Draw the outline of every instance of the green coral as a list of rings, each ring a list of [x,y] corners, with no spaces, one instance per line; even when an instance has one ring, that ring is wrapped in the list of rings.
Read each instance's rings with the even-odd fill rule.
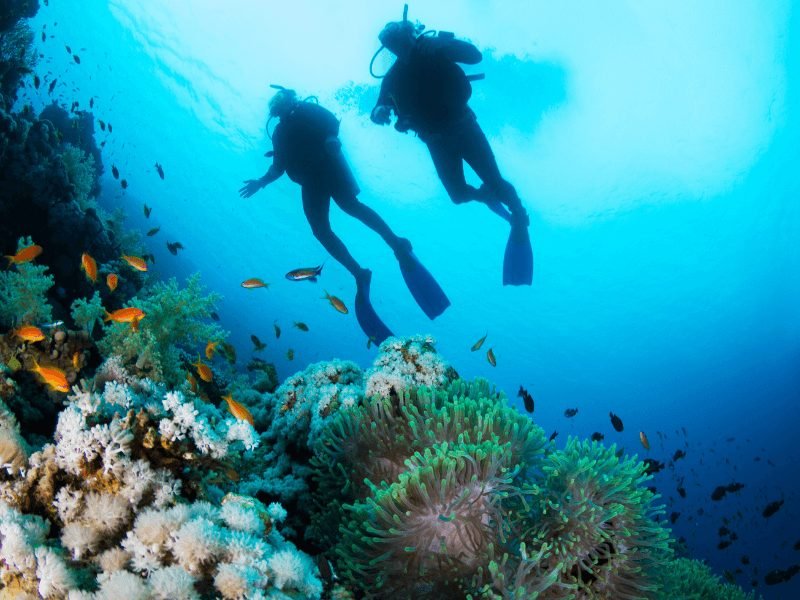
[[[658,573],[662,591],[656,596],[657,600],[670,600],[676,598],[684,600],[755,600],[759,597],[753,592],[746,594],[742,589],[735,585],[723,582],[721,578],[714,574],[709,566],[700,561],[686,558],[677,558],[673,560],[664,562]]]
[[[77,299],[72,303],[71,310],[71,314],[76,326],[92,334],[95,324],[102,323],[105,311],[101,301],[100,293],[96,291],[90,300],[82,298]]]
[[[7,327],[22,323],[38,323],[50,321],[52,317],[52,309],[47,300],[47,293],[54,283],[54,278],[46,273],[48,267],[30,262],[16,265],[14,269],[0,272],[0,324]],[[30,238],[21,238],[18,243],[18,251],[33,244]]]
[[[94,202],[90,197],[95,178],[95,162],[93,157],[80,149],[70,144],[65,144],[61,157],[63,164],[64,164],[69,182],[74,187],[74,197],[83,211],[96,207]]]
[[[185,359],[195,359],[209,340],[220,340],[226,337],[226,332],[212,322],[210,316],[220,298],[218,294],[205,294],[197,273],[186,280],[186,287],[181,288],[174,277],[166,282],[159,282],[146,289],[143,294],[133,298],[128,305],[141,309],[145,315],[136,328],[124,323],[113,323],[106,328],[106,333],[98,345],[102,354],[106,357],[117,355],[122,359],[124,365],[139,374],[178,387],[185,377]]]

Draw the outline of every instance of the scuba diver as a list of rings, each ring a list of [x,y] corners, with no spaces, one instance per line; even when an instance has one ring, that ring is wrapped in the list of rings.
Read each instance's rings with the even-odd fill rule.
[[[427,146],[437,173],[452,201],[459,204],[474,200],[485,203],[492,210],[511,224],[511,231],[504,256],[503,285],[530,285],[532,281],[533,259],[528,230],[529,218],[513,186],[501,176],[494,154],[468,103],[472,90],[470,81],[484,76],[467,76],[458,64],[478,64],[482,58],[481,52],[472,44],[457,39],[449,32],[424,31],[424,26],[411,24],[407,18],[408,5],[404,6],[403,21],[389,22],[379,34],[381,48],[376,52],[370,65],[370,72],[377,56],[384,47],[397,57],[383,78],[378,100],[371,113],[371,120],[378,125],[389,125],[392,111],[396,116],[395,129],[401,132],[414,131]],[[463,161],[469,164],[482,181],[480,189],[468,184],[464,172]]]
[[[248,198],[287,173],[292,180],[301,185],[303,210],[315,237],[331,255],[353,275],[357,286],[355,307],[358,321],[367,336],[375,343],[379,343],[392,334],[372,308],[369,295],[372,272],[359,264],[341,240],[331,229],[329,218],[331,197],[345,213],[356,218],[381,236],[394,252],[407,285],[423,311],[432,319],[442,313],[450,303],[438,284],[413,254],[410,240],[396,235],[376,212],[357,199],[359,188],[344,156],[338,136],[339,122],[333,114],[310,99],[300,100],[295,91],[279,86],[271,86],[278,90],[269,103],[270,119],[277,118],[279,122],[272,135],[273,151],[265,153],[274,159],[265,175],[258,179],[246,180],[239,191],[241,197]]]

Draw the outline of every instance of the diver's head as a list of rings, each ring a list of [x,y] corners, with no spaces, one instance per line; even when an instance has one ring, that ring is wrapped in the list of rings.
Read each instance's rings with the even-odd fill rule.
[[[269,103],[269,112],[271,117],[281,118],[289,114],[298,102],[296,91],[285,88],[280,88],[276,94],[272,98]]]
[[[416,27],[412,23],[407,20],[395,21],[387,23],[378,36],[382,45],[388,49],[394,54],[399,57],[405,56],[413,45],[417,35]]]

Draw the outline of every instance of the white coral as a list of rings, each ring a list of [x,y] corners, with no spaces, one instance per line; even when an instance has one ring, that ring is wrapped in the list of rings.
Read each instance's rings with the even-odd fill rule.
[[[152,597],[148,586],[145,580],[134,574],[127,571],[116,571],[110,574],[104,573],[97,577],[100,587],[95,597],[98,600],[120,600],[124,598],[126,600],[148,600]]]
[[[68,591],[76,587],[75,577],[61,556],[51,549],[43,546],[36,548],[35,555],[37,563],[36,575],[39,581],[38,588],[39,594],[44,598],[63,598]]]
[[[389,338],[382,343],[372,368],[367,371],[366,395],[388,397],[392,391],[400,393],[410,388],[419,386],[438,387],[445,385],[448,381],[448,365],[434,349],[435,340],[429,336],[413,336],[406,338]]]
[[[170,566],[153,571],[148,580],[152,590],[153,598],[157,600],[193,600],[201,598],[194,588],[196,579],[182,568],[178,566]]]

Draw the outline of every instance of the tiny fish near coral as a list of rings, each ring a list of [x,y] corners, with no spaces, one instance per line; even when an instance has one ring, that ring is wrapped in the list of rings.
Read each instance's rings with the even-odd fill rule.
[[[251,278],[242,282],[241,286],[247,289],[268,288],[270,285],[259,278]]]
[[[112,292],[117,288],[118,282],[118,276],[113,273],[109,273],[106,278],[106,283],[110,292]]]
[[[14,331],[14,336],[26,342],[37,342],[45,339],[45,335],[38,327],[30,325],[25,325],[18,328]]]
[[[140,309],[135,307],[128,307],[126,308],[119,309],[111,313],[106,311],[106,314],[104,320],[122,323],[131,323],[135,321],[139,321],[147,315]]]
[[[254,426],[254,418],[247,408],[242,404],[233,399],[232,394],[222,397],[226,402],[229,410],[233,416],[240,420],[244,420]]]
[[[26,263],[31,261],[43,253],[43,248],[38,245],[34,244],[21,249],[14,255],[6,255],[6,257],[9,261],[9,266],[13,264],[17,265]]]
[[[34,366],[31,371],[37,374],[48,387],[52,390],[65,393],[69,391],[69,385],[64,371],[56,367],[42,367],[34,359]]]
[[[211,382],[213,379],[213,374],[209,366],[203,363],[199,355],[196,363],[191,363],[196,369],[198,375],[203,381],[207,382]]]
[[[323,298],[329,301],[331,305],[339,312],[343,314],[348,314],[348,310],[342,300],[335,296],[330,295],[326,290]]]
[[[126,262],[133,268],[139,271],[144,272],[148,271],[147,265],[144,259],[136,256],[130,255],[122,255],[121,258]]]
[[[87,278],[95,285],[97,281],[97,264],[94,258],[89,254],[84,252],[81,257],[81,268],[85,273]]]

